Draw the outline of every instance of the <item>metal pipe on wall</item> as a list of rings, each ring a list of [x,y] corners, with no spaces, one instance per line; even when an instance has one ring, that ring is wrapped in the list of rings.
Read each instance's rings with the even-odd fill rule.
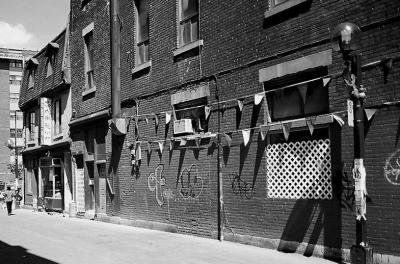
[[[121,100],[120,95],[121,91],[120,72],[120,33],[119,4],[119,0],[111,0],[110,16],[111,20],[111,85],[112,93],[112,118],[121,118]]]

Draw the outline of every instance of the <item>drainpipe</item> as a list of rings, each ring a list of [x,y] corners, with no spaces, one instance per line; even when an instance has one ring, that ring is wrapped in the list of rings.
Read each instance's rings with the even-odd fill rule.
[[[126,130],[125,119],[121,118],[121,90],[120,67],[120,29],[119,4],[119,0],[111,0],[110,16],[111,24],[111,82],[112,112],[112,119],[110,123],[110,127],[112,132],[117,135],[126,135]]]
[[[217,138],[217,142],[218,147],[217,152],[217,172],[218,178],[217,189],[218,205],[217,209],[218,215],[217,217],[218,221],[218,238],[219,242],[224,240],[223,234],[224,226],[224,216],[223,211],[224,213],[223,192],[223,181],[222,174],[221,151],[221,141],[220,126],[221,128],[220,119],[220,106],[219,102],[220,102],[218,85],[218,81],[216,76],[212,74],[212,77],[215,81],[216,91],[216,95],[215,95],[217,102],[217,133],[218,131]]]

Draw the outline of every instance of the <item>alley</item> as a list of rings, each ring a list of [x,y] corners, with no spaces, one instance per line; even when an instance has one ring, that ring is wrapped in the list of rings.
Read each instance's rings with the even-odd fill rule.
[[[22,264],[82,263],[87,264],[94,263],[98,264],[107,263],[117,264],[122,263],[208,263],[263,263],[286,264],[293,263],[322,264],[334,263],[323,259],[312,257],[308,258],[298,254],[286,254],[272,250],[227,242],[220,243],[219,241],[189,236],[136,228],[121,225],[117,225],[83,219],[71,218],[34,212],[30,210],[21,209],[15,211],[13,216],[7,216],[6,211],[0,211],[0,224],[1,228],[0,237],[0,264]]]

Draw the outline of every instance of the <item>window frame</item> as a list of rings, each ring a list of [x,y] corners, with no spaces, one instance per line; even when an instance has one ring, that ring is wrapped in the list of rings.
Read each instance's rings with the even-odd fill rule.
[[[52,100],[52,126],[53,134],[52,132],[53,138],[60,138],[58,137],[62,136],[62,102],[61,97],[58,97]]]
[[[143,1],[137,0],[134,1],[135,15],[135,37],[136,35],[135,42],[135,67],[138,66],[148,63],[151,61],[149,49],[150,39],[150,5],[149,0],[145,0],[147,4],[147,37],[148,38],[139,40],[139,33],[140,29],[141,29],[139,12],[138,3],[143,3]],[[139,60],[140,56],[140,47],[144,47],[147,52],[147,53],[144,54],[148,56],[142,56],[145,57],[142,61]]]
[[[36,71],[32,66],[30,69],[29,67],[28,74],[28,89],[33,89],[35,85],[35,77]]]
[[[269,0],[269,9],[265,12],[264,17],[266,19],[274,16],[279,13],[287,10],[294,7],[299,5],[311,1],[309,0],[287,0],[281,3],[275,4],[276,0]]]
[[[183,15],[182,1],[185,1],[183,0],[177,0],[178,2],[178,16],[179,20],[178,25],[178,45],[179,47],[183,47],[190,44],[200,40],[200,11],[199,13],[200,5],[200,1],[198,0],[194,0],[197,4],[197,12],[196,12],[185,17]],[[184,32],[185,26],[188,22],[190,25],[190,41],[185,43],[184,38]],[[193,34],[193,22],[197,22],[196,28],[197,30],[197,35],[194,39]],[[189,4],[189,2],[191,0],[187,0]]]
[[[83,48],[84,56],[84,77],[85,81],[84,90],[82,93],[82,96],[86,96],[88,94],[96,91],[95,73],[94,52],[95,51],[94,46],[94,23],[92,22],[82,30],[82,37],[84,49]]]
[[[36,132],[35,134],[36,126],[36,111],[34,110],[28,112],[28,129],[29,133],[28,138],[28,142],[34,142],[36,139]],[[33,123],[32,120],[32,116],[33,118]]]

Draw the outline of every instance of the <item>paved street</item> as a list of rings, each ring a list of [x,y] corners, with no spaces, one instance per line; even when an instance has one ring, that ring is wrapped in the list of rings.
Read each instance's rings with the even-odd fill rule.
[[[304,263],[311,264],[332,264],[333,262],[318,258],[308,258],[298,254],[287,254],[267,249],[227,242],[221,242],[214,240],[137,228],[126,226],[110,224],[82,219],[71,218],[34,212],[30,210],[18,209],[13,216],[7,216],[6,211],[0,211],[0,264],[27,263],[31,264],[72,263],[97,264],[108,263],[112,264],[125,263],[186,263],[219,263],[227,263],[231,264],[246,263],[300,264]]]

